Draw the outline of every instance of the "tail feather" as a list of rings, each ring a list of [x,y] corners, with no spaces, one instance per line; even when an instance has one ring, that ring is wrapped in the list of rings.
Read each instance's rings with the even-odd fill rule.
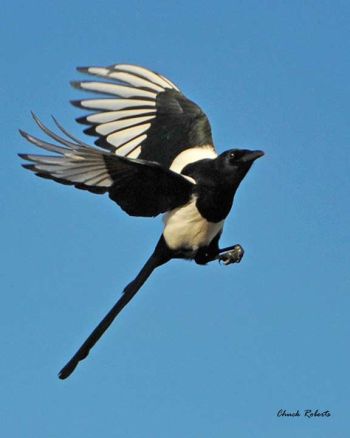
[[[134,280],[126,286],[121,297],[102,320],[70,360],[61,370],[59,373],[59,379],[65,379],[70,376],[77,366],[79,362],[86,358],[93,347],[109,327],[117,316],[135,295],[147,279],[151,274],[155,268],[166,262],[168,258],[159,257],[159,254],[155,251],[146,263]]]

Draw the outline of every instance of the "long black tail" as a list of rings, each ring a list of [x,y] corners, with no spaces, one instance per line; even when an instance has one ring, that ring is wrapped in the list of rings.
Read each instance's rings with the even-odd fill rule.
[[[131,300],[154,270],[154,269],[169,260],[169,258],[164,259],[157,250],[159,243],[155,251],[148,260],[135,279],[126,286],[121,297],[102,320],[70,360],[61,370],[58,375],[60,379],[67,379],[74,370],[80,361],[84,360],[88,355],[91,349],[101,337],[116,317],[126,305]]]

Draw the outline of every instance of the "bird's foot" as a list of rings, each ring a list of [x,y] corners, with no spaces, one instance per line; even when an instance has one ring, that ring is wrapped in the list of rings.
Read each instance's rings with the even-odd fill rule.
[[[228,265],[234,263],[240,263],[241,260],[244,254],[244,250],[241,246],[241,245],[238,244],[227,250],[225,249],[216,257],[219,261],[219,263],[223,263],[224,265]]]

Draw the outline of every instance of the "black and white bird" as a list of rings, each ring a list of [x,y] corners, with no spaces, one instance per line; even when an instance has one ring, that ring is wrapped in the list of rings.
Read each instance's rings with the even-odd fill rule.
[[[58,375],[62,379],[66,379],[86,356],[123,308],[133,297],[156,268],[174,258],[192,259],[201,266],[216,259],[226,264],[240,262],[244,251],[240,245],[219,249],[219,242],[225,219],[229,213],[238,187],[256,159],[262,156],[264,152],[241,149],[232,149],[218,155],[214,146],[209,122],[204,112],[181,92],[174,83],[159,74],[139,66],[126,64],[119,64],[106,67],[90,67],[78,68],[79,72],[102,78],[98,80],[72,82],[73,87],[93,92],[101,96],[71,102],[76,106],[90,111],[88,115],[77,119],[79,123],[87,125],[86,133],[96,137],[96,147],[86,144],[69,133],[54,119],[61,135],[50,130],[33,114],[34,120],[42,130],[53,142],[44,141],[20,130],[24,138],[38,147],[50,151],[52,155],[18,154],[29,162],[22,166],[41,177],[99,194],[107,193],[128,215],[148,217],[164,214],[164,227],[163,232],[152,254],[134,280],[126,286],[120,298]]]

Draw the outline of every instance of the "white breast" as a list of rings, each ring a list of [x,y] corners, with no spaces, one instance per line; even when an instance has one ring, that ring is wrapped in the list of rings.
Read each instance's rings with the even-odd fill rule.
[[[163,235],[169,248],[174,250],[185,249],[191,249],[195,251],[199,248],[208,245],[221,229],[222,231],[224,220],[217,223],[209,222],[201,216],[195,204],[197,198],[193,197],[190,202],[183,206],[170,211],[165,214],[163,220],[165,225],[164,228]]]

